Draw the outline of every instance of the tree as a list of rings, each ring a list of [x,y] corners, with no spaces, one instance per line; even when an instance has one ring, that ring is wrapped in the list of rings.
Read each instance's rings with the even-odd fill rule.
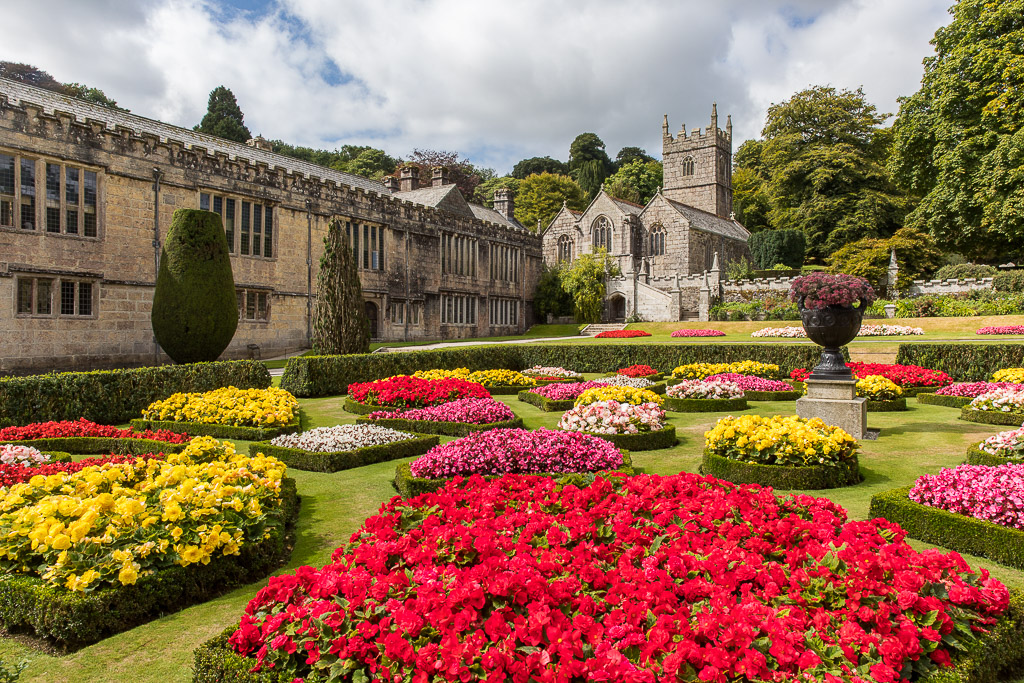
[[[100,89],[77,83],[67,83],[63,85],[63,91],[70,96],[113,109],[124,111],[128,110],[118,106],[116,101],[110,98]]]
[[[194,127],[195,131],[242,143],[246,142],[253,137],[244,123],[244,116],[231,90],[223,86],[219,86],[210,92],[208,103],[208,110],[199,124]]]
[[[866,278],[874,286],[884,291],[885,281],[892,252],[895,251],[898,269],[896,287],[904,290],[915,279],[930,275],[942,265],[942,255],[929,235],[913,228],[902,228],[888,239],[866,238],[844,246],[830,257],[829,262],[832,272],[841,272]]]
[[[330,355],[364,353],[369,352],[370,328],[365,309],[357,267],[352,250],[345,235],[344,226],[340,220],[336,219],[329,224],[319,267],[312,342],[315,353]]]
[[[489,179],[483,182],[475,188],[473,198],[475,202],[489,208],[493,208],[493,196],[495,191],[499,189],[508,189],[512,190],[514,194],[518,194],[520,183],[519,179],[511,176],[503,176]]]
[[[357,155],[343,170],[350,173],[373,179],[379,179],[386,175],[394,174],[398,161],[381,150],[373,148],[366,148]]]
[[[323,150],[291,145],[279,140],[271,140],[270,144],[274,152],[320,165],[340,171],[375,179],[395,173],[398,161],[381,150],[367,146],[345,145],[333,151]]]
[[[523,225],[534,231],[539,222],[540,228],[544,230],[565,203],[572,210],[581,210],[586,207],[587,199],[582,189],[573,179],[567,176],[548,173],[532,175],[521,181],[515,205],[515,217]]]
[[[564,316],[574,314],[574,304],[572,296],[563,288],[561,268],[550,268],[542,264],[542,269],[534,295],[534,310],[541,321],[545,321],[549,314],[553,316]]]
[[[579,134],[570,145],[570,153],[568,165],[570,172],[574,172],[589,161],[598,161],[606,174],[610,173],[612,164],[605,149],[605,144],[596,134],[587,132]]]
[[[571,264],[561,270],[561,281],[563,289],[572,297],[577,322],[581,324],[600,322],[606,290],[606,278],[620,274],[614,260],[610,258],[602,247],[595,253],[580,254]]]
[[[589,201],[593,200],[601,189],[607,176],[605,169],[601,161],[597,160],[590,160],[577,167],[574,173],[574,177]]]
[[[18,81],[97,104],[122,111],[129,111],[118,106],[116,102],[105,95],[102,90],[77,83],[60,83],[49,73],[32,65],[6,61],[0,61],[0,77]]]
[[[465,198],[472,198],[476,187],[487,177],[493,176],[493,172],[489,169],[478,169],[466,159],[461,158],[458,152],[452,151],[421,149],[414,149],[412,155],[403,165],[414,165],[420,169],[420,182],[424,184],[430,184],[432,169],[438,167],[445,168],[448,172],[449,180],[457,186]]]
[[[612,196],[642,205],[646,205],[655,194],[657,190],[663,183],[663,167],[661,162],[652,160],[647,162],[637,156],[631,161],[620,166],[617,171],[606,179],[605,184],[607,190]]]
[[[783,264],[790,268],[801,268],[804,260],[806,242],[804,233],[797,230],[767,230],[752,234],[748,241],[748,246],[755,264],[759,269],[769,269],[778,264]]]
[[[895,125],[894,149],[889,168],[900,185],[922,199],[907,219],[907,225],[929,231],[942,247],[981,260],[1024,258],[1024,49],[1020,43],[1024,28],[1024,0],[961,0],[952,7],[953,22],[937,30],[934,37],[935,55],[925,59],[920,90],[902,101]]]
[[[737,220],[753,233],[770,228],[768,214],[771,209],[771,202],[767,187],[767,177],[761,159],[762,140],[747,140],[738,148],[734,157],[734,169],[732,175],[733,197],[733,207]]]
[[[522,180],[530,175],[544,173],[551,173],[561,175],[569,175],[569,170],[568,165],[563,162],[554,159],[549,156],[543,157],[535,157],[522,160],[515,164],[511,173],[512,177]]]
[[[637,160],[645,162],[651,162],[656,160],[646,153],[644,149],[633,146],[629,146],[621,148],[616,157],[614,165],[617,170],[625,165]]]
[[[190,363],[216,360],[232,340],[238,323],[238,311],[229,251],[221,217],[215,213],[201,210],[179,209],[174,212],[169,230],[161,252],[152,305],[151,322],[156,340],[175,363]]]

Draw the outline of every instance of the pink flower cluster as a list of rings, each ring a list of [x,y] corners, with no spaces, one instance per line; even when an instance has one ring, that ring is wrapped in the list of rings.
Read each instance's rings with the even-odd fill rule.
[[[476,474],[497,475],[507,473],[588,472],[619,468],[622,464],[622,453],[607,440],[577,432],[543,429],[532,431],[521,429],[496,429],[480,432],[434,447],[411,464],[411,472],[416,477],[439,478]]]
[[[937,395],[974,398],[982,394],[1002,389],[1017,390],[1024,389],[1024,385],[1005,382],[972,382],[968,383],[954,383],[939,389],[935,392]]]
[[[602,383],[587,381],[588,382],[561,383],[538,387],[528,390],[531,392],[539,395],[551,400],[573,400],[579,396],[583,391],[605,385]]]
[[[969,405],[969,409],[976,410],[1009,413],[1024,413],[1024,387],[1015,389],[1007,388],[989,391],[974,398]]]
[[[654,402],[636,405],[610,400],[576,406],[563,414],[558,424],[559,429],[577,432],[587,432],[599,434],[633,434],[652,431],[659,431],[665,427],[665,411]]]
[[[712,375],[705,379],[712,381],[717,380],[731,383],[736,385],[741,389],[745,391],[771,392],[788,391],[794,391],[793,386],[785,382],[777,380],[772,380],[749,375],[744,375],[733,373],[720,373],[722,374]]]
[[[378,411],[368,414],[369,419],[384,419],[395,418],[436,422],[457,422],[477,424],[488,424],[515,420],[515,415],[507,405],[492,398],[466,398],[439,405],[399,412],[389,411]]]
[[[1012,326],[993,326],[983,327],[975,331],[977,335],[1024,335],[1024,326],[1018,325]]]
[[[922,475],[911,490],[909,496],[913,501],[955,513],[1018,529],[1024,529],[1024,464],[1009,464],[1000,466],[964,465],[944,469],[936,475]]]
[[[980,444],[980,449],[989,454],[1007,458],[1024,460],[1024,427],[999,433],[988,438]]]
[[[726,336],[723,331],[712,329],[679,329],[672,332],[670,336],[678,338],[681,337],[711,337]]]
[[[0,463],[7,465],[22,465],[31,466],[38,465],[50,461],[50,456],[33,447],[15,444],[0,444]]]
[[[736,399],[744,397],[744,392],[737,384],[719,379],[709,380],[687,379],[667,388],[666,393],[670,398],[691,399]]]

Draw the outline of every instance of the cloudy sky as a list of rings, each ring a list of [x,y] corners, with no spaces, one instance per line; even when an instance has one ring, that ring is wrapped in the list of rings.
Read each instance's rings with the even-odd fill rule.
[[[723,128],[725,113],[732,113],[736,143],[759,134],[767,107],[810,85],[825,84],[851,89],[862,86],[869,100],[885,112],[897,111],[897,97],[916,91],[935,29],[949,21],[949,0],[515,0],[51,0],[19,3],[5,9],[0,59],[31,63],[64,80],[96,86],[136,113],[190,128],[204,115],[209,91],[222,83],[234,91],[252,133],[328,150],[344,144],[369,144],[400,157],[417,148],[457,150],[474,162],[504,173],[523,157],[550,155],[565,161],[571,140],[582,131],[598,133],[613,158],[621,146],[637,145],[660,157],[661,115],[668,113],[672,131],[708,125],[711,102],[717,101]]]

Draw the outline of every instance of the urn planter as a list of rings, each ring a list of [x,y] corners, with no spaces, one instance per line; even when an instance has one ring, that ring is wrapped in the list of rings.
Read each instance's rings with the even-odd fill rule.
[[[852,380],[852,373],[846,365],[840,349],[856,337],[860,329],[864,312],[868,305],[862,298],[859,307],[835,305],[831,305],[816,309],[805,308],[803,297],[798,303],[803,328],[810,339],[823,348],[820,363],[812,370],[811,379],[842,380]]]

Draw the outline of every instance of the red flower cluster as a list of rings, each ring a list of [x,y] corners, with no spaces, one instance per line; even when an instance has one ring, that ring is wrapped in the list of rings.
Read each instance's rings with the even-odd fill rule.
[[[651,333],[642,330],[630,329],[625,330],[614,330],[602,332],[596,335],[595,338],[630,338],[651,336]]]
[[[617,370],[617,374],[629,377],[646,377],[658,374],[658,371],[652,367],[648,365],[635,364],[631,366]]]
[[[117,455],[91,457],[72,462],[49,463],[37,466],[28,466],[17,464],[0,464],[0,487],[8,487],[18,483],[26,482],[36,475],[41,475],[45,476],[62,472],[73,473],[90,466],[114,463],[133,462],[136,458],[150,459],[155,458],[162,459],[164,454],[124,455]]]
[[[847,362],[846,366],[851,369],[855,378],[860,379],[873,375],[883,376],[901,387],[939,387],[944,386],[952,382],[952,378],[945,372],[912,365],[852,362]],[[804,368],[797,368],[790,373],[791,378],[800,381],[805,381],[811,371]]]
[[[352,400],[369,405],[387,407],[410,408],[418,408],[436,405],[464,398],[490,398],[490,393],[481,384],[453,378],[434,380],[423,379],[411,376],[401,375],[371,382],[349,384],[348,393]]]
[[[696,474],[599,478],[584,487],[562,486],[547,478],[511,474],[488,482],[477,476],[410,500],[393,499],[363,525],[321,570],[302,566],[293,574],[272,578],[250,603],[229,643],[242,655],[255,655],[255,670],[271,668],[299,681],[312,672],[337,671],[352,679],[425,683],[432,681],[616,681],[644,683],[659,681],[811,680],[829,683],[892,683],[950,665],[949,642],[970,643],[1008,607],[1008,590],[983,570],[976,574],[957,553],[917,552],[904,542],[905,532],[885,520],[847,522],[844,509],[825,499],[796,495],[777,499],[770,488],[739,486]]]
[[[36,423],[23,426],[13,426],[0,429],[0,442],[52,438],[81,437],[131,438],[151,439],[175,444],[188,442],[191,438],[187,434],[177,433],[166,430],[151,430],[139,431],[98,424],[81,418],[75,421],[68,421]]]

